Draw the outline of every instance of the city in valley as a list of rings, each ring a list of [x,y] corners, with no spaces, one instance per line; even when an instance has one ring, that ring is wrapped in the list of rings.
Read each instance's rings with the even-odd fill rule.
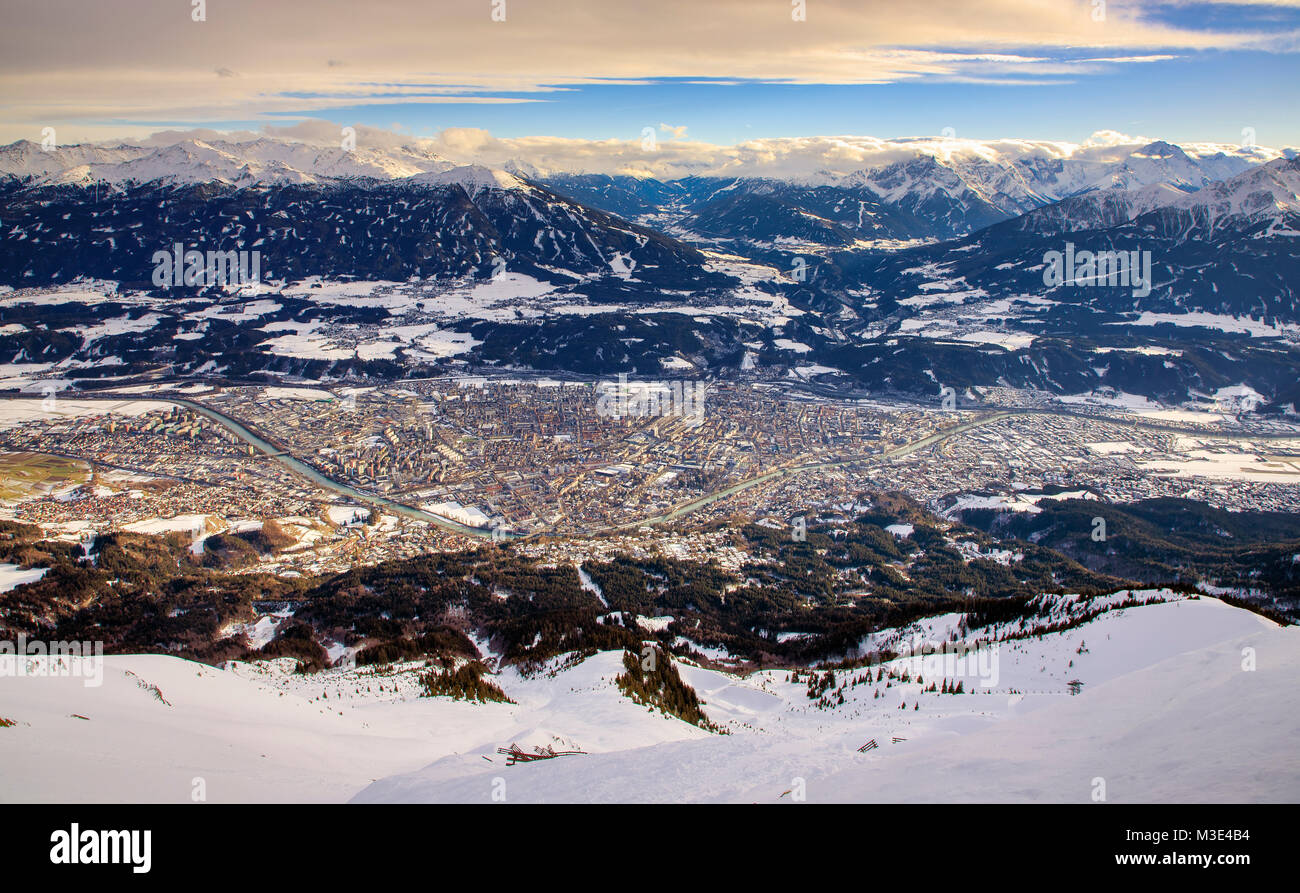
[[[870,493],[900,491],[942,517],[973,506],[1035,512],[1040,502],[1070,498],[1118,502],[1176,496],[1231,510],[1286,510],[1300,503],[1300,433],[1293,425],[1224,408],[1136,409],[1096,402],[1063,402],[998,387],[931,404],[813,393],[795,383],[700,381],[701,404],[689,414],[675,412],[667,381],[451,376],[364,386],[313,383],[267,386],[190,382],[136,386],[117,392],[9,398],[0,403],[0,461],[6,470],[6,516],[39,525],[52,536],[82,541],[112,530],[187,533],[200,553],[205,536],[273,521],[295,541],[242,569],[280,573],[325,573],[384,559],[505,541],[553,560],[578,562],[620,551],[726,561],[729,547],[704,531],[712,523],[750,519],[787,530],[798,519],[849,518]],[[29,480],[23,474],[45,457],[44,473]]]

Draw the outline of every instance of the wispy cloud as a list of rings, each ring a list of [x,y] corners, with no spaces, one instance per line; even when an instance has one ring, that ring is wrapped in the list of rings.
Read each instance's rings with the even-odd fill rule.
[[[8,12],[0,44],[0,86],[8,100],[0,115],[0,134],[15,136],[47,123],[63,124],[71,137],[135,125],[137,134],[160,122],[268,121],[279,115],[394,102],[443,103],[521,102],[560,87],[607,83],[648,83],[666,79],[811,84],[884,84],[930,78],[1027,85],[1089,74],[1095,67],[1149,62],[1197,50],[1255,48],[1294,51],[1295,34],[1171,25],[1168,3],[1110,2],[1101,21],[1091,0],[919,0],[905,4],[876,0],[812,0],[804,22],[792,21],[790,5],[739,0],[574,3],[510,3],[505,21],[493,21],[489,3],[439,3],[405,0],[359,6],[352,0],[265,1],[226,0],[208,5],[208,21],[192,22],[189,4],[136,0],[91,5],[77,0],[45,0]],[[1089,47],[1098,51],[1085,61],[1070,59]]]

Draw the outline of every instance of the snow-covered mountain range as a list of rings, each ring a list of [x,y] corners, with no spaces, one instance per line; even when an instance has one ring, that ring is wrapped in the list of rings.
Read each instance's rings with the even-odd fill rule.
[[[445,171],[457,166],[424,149],[412,146],[384,149],[364,146],[348,149],[267,138],[244,142],[206,141],[191,139],[160,147],[68,145],[45,149],[39,144],[24,140],[0,148],[0,175],[31,178],[36,185],[87,185],[96,182],[112,186],[152,183],[170,185],[214,182],[241,185],[260,183],[317,183],[335,180],[389,180]]]
[[[759,176],[761,167],[663,181],[626,175],[558,173],[518,163],[499,168],[440,157],[422,144],[348,149],[265,138],[246,142],[187,140],[160,147],[41,146],[22,142],[0,149],[0,285],[36,290],[88,280],[123,284],[122,294],[151,289],[155,253],[176,244],[259,251],[264,293],[310,280],[381,283],[422,292],[411,313],[436,314],[444,291],[494,277],[492,321],[437,316],[478,346],[469,361],[580,373],[648,372],[683,361],[697,371],[784,374],[780,367],[799,361],[869,390],[914,390],[940,379],[955,386],[1012,385],[1072,394],[1102,386],[1174,403],[1245,383],[1278,412],[1300,404],[1290,347],[1300,329],[1294,284],[1300,276],[1300,162],[1291,150],[1149,141],[1074,148],[1013,142],[897,141],[868,158],[877,164]],[[1066,242],[1087,250],[1148,256],[1152,279],[1138,288],[1052,287],[1043,277],[1044,258],[1069,250]],[[183,370],[215,365],[251,373],[276,360],[246,346],[248,334],[235,326],[224,339],[138,345]],[[23,317],[27,331],[0,339],[9,356],[94,363],[84,350]],[[1093,346],[1132,347],[1134,340],[1161,346],[1160,362],[1140,369],[1090,360]],[[283,313],[329,314],[284,294]],[[225,294],[198,288],[185,296],[209,301]]]
[[[827,169],[773,176],[760,165],[731,164],[690,179],[748,182],[775,181],[803,187],[868,188],[886,203],[923,202],[941,192],[955,198],[964,193],[1009,214],[1094,189],[1133,189],[1164,182],[1186,191],[1234,175],[1251,166],[1282,157],[1294,157],[1295,151],[1220,144],[1192,144],[1185,147],[1158,140],[1144,144],[1075,147],[1067,144],[956,140],[884,140],[860,165],[838,172]],[[418,141],[397,145],[323,145],[268,137],[243,141],[184,139],[163,146],[85,144],[48,147],[24,140],[0,148],[0,175],[27,178],[40,185],[99,182],[113,185],[156,183],[301,183],[348,179],[392,180],[439,172],[480,160],[443,158]],[[526,179],[543,180],[589,176],[580,171],[544,170],[518,160],[500,166]]]
[[[845,247],[861,240],[949,239],[1075,196],[1163,190],[1170,196],[1182,195],[1280,159],[1294,158],[1296,153],[1250,147],[1198,146],[1189,149],[1157,141],[1100,155],[1087,151],[1065,156],[1044,151],[1000,152],[978,144],[943,151],[943,144],[919,146],[901,160],[838,174],[824,171],[781,178],[766,176],[696,176],[664,183],[629,177],[563,174],[542,178],[554,189],[619,214],[657,215],[703,238],[721,239],[753,247],[791,245]]]
[[[1053,230],[1063,232],[1123,225],[1142,215],[1162,208],[1187,212],[1200,225],[1212,229],[1217,226],[1247,223],[1262,219],[1275,220],[1300,213],[1300,158],[1279,158],[1267,163],[1249,168],[1223,180],[1210,182],[1194,189],[1171,182],[1158,182],[1133,189],[1117,186],[1076,195],[1026,214],[1023,220],[1024,228],[1042,231]]]

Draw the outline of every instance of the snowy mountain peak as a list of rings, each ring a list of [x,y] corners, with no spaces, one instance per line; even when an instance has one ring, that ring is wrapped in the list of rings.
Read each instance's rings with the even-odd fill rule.
[[[1179,147],[1162,140],[1152,142],[1132,153],[1131,158],[1169,158],[1173,157],[1190,160],[1186,152]]]
[[[346,180],[392,180],[449,169],[454,165],[425,149],[411,146],[346,148],[264,138],[242,142],[190,139],[159,147],[70,145],[47,150],[25,140],[0,149],[0,176],[33,177],[39,184],[152,183],[171,185],[187,183],[218,182],[241,186],[257,183],[316,183]]]
[[[1128,190],[1121,184],[1076,195],[1026,214],[1018,223],[1021,228],[1044,232],[1056,231],[1067,232],[1123,225],[1143,215],[1160,211],[1191,213],[1196,224],[1220,229],[1228,222],[1241,225],[1300,213],[1300,160],[1279,158],[1268,163],[1254,167],[1222,181],[1211,182],[1199,188],[1185,182],[1166,181]],[[1279,232],[1290,232],[1284,226]]]
[[[525,184],[520,179],[505,171],[492,169],[479,165],[466,165],[432,173],[417,175],[407,178],[407,182],[417,185],[460,186],[472,198],[484,190],[515,190],[524,188]]]
[[[1288,159],[1282,158],[1258,167],[1225,181],[1212,183],[1195,193],[1182,197],[1175,202],[1175,206],[1186,208],[1205,207],[1213,219],[1240,216],[1245,218],[1277,217],[1285,213],[1300,213],[1300,159]]]
[[[21,140],[0,148],[0,176],[32,177],[39,178],[51,176],[75,167],[99,164],[108,164],[125,162],[149,153],[152,150],[123,145],[112,147],[88,145],[76,145],[56,146],[46,149],[40,144],[27,140]]]

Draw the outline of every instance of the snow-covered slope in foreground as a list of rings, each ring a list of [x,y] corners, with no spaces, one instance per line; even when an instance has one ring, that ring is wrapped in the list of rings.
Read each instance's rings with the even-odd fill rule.
[[[1285,628],[1216,601],[1203,599],[1124,609],[1059,634],[1002,645],[996,694],[956,695],[918,694],[922,685],[896,685],[874,700],[871,687],[853,689],[849,703],[833,713],[810,709],[802,686],[781,686],[785,672],[757,674],[744,683],[709,679],[702,670],[682,672],[699,691],[712,718],[749,723],[762,730],[510,767],[475,767],[457,760],[444,760],[414,774],[376,782],[355,799],[360,802],[490,802],[495,778],[503,778],[508,802],[790,802],[801,785],[809,802],[970,802],[1019,801],[1090,802],[1101,778],[1109,802],[1300,801],[1300,753],[1294,745],[1300,726],[1293,680],[1300,669],[1300,628]],[[1091,681],[1079,697],[1066,696],[1063,683],[1073,677]],[[1243,648],[1255,648],[1258,669],[1243,671]],[[783,704],[763,703],[758,688],[780,693]],[[856,750],[871,739],[879,745],[863,755]],[[900,687],[908,709],[898,710]]]
[[[681,674],[699,693],[711,718],[733,732],[720,737],[630,703],[612,686],[622,655],[605,652],[569,669],[525,679],[508,670],[496,680],[519,704],[475,705],[415,697],[414,671],[384,674],[354,670],[296,677],[275,666],[238,665],[228,672],[163,656],[107,657],[103,687],[85,688],[81,679],[0,678],[0,715],[17,723],[0,731],[0,801],[189,801],[194,778],[204,778],[209,801],[491,802],[644,801],[790,802],[802,786],[809,801],[1090,801],[1101,777],[1109,801],[1300,801],[1300,698],[1293,684],[1300,670],[1300,628],[1284,628],[1209,598],[1114,610],[1067,631],[1000,644],[997,683],[990,694],[925,694],[916,682],[848,686],[844,704],[821,710],[783,670],[742,677],[682,665]],[[513,743],[587,753],[507,767],[495,748]],[[942,636],[955,617],[924,621],[913,631]],[[1243,648],[1255,648],[1257,670],[1242,670]],[[1077,698],[1064,693],[1071,678],[1086,682]]]

